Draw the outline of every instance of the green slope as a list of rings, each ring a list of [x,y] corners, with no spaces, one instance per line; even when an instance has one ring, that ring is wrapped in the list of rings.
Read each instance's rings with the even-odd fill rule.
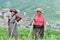
[[[50,29],[46,30],[44,37],[44,40],[60,40],[60,31],[58,30],[53,30]],[[28,38],[29,28],[19,28],[18,31],[18,40],[28,40]],[[0,40],[8,40],[8,34],[7,36],[8,32],[8,29],[6,28],[0,28]],[[32,33],[30,37],[31,38],[32,37]],[[11,40],[15,40],[13,39],[11,38]],[[31,39],[31,40],[32,40],[33,39]]]
[[[22,11],[28,13],[26,14],[30,16],[31,17],[35,12],[36,14],[35,10],[36,12],[36,9],[40,7],[43,8],[43,14],[46,18],[47,21],[59,21],[60,19],[60,14],[57,13],[60,13],[60,12],[55,13],[57,12],[55,11],[60,11],[60,4],[59,6],[60,2],[59,0],[8,0],[11,4],[8,8],[16,8]],[[0,4],[3,5],[7,6],[1,2],[3,2],[6,3],[4,1],[6,0],[2,1],[4,0],[1,0]],[[5,1],[7,2],[7,0]]]

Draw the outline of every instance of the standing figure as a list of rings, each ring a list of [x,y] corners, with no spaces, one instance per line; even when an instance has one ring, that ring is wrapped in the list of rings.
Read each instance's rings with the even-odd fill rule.
[[[43,9],[39,8],[38,7],[37,12],[33,17],[33,38],[35,38],[35,40],[39,37],[40,38],[42,39],[44,35],[45,25],[44,27],[45,23],[45,20],[43,15],[42,14],[42,10]]]
[[[15,38],[15,40],[18,40],[18,34],[17,23],[18,22],[21,20],[21,16],[20,19],[18,15],[17,17],[17,10],[14,8],[10,10],[11,14],[8,19],[8,25],[9,27],[8,28],[9,32],[8,30],[9,36],[10,38],[11,36]]]

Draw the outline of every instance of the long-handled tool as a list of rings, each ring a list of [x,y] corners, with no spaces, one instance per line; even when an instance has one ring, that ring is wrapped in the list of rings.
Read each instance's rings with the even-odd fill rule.
[[[30,31],[28,35],[28,40],[30,40],[30,35],[33,29],[32,26],[33,28],[33,22],[32,25],[30,27]]]
[[[11,33],[9,40],[11,39],[15,26],[15,25],[17,21],[15,19],[15,22],[12,30]]]

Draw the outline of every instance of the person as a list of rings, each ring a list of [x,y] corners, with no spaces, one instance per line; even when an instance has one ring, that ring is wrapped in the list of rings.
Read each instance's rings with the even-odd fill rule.
[[[13,8],[10,10],[11,14],[10,17],[8,19],[8,25],[9,27],[8,28],[9,32],[8,30],[9,37],[14,37],[16,39],[14,40],[18,40],[18,34],[17,25],[17,21],[18,23],[21,19],[21,16],[20,19],[18,15],[17,17],[17,13],[18,13],[16,9],[17,8]]]
[[[38,8],[37,11],[37,13],[33,15],[33,38],[35,38],[35,40],[39,37],[42,39],[43,39],[44,33],[45,27],[46,29],[45,24],[45,20],[43,15],[42,14],[42,8]]]

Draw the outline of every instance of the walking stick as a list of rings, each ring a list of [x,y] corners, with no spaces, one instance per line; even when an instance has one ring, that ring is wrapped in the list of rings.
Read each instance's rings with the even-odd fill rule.
[[[33,27],[32,29],[33,26],[33,22],[30,28],[30,31],[28,35],[28,40],[30,40],[30,35],[32,31]]]
[[[12,36],[13,30],[14,32],[15,25],[17,21],[15,19],[15,21],[12,31],[11,30],[11,35],[9,39],[10,40]]]

